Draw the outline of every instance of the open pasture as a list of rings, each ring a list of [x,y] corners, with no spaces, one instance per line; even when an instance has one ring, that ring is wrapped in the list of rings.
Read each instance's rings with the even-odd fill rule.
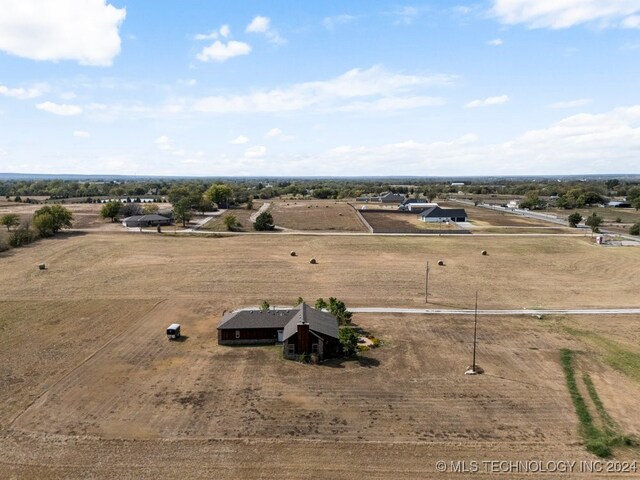
[[[327,231],[343,231],[364,232],[368,231],[350,205],[344,202],[329,200],[276,200],[271,203],[271,212],[277,225],[284,228],[294,230]]]

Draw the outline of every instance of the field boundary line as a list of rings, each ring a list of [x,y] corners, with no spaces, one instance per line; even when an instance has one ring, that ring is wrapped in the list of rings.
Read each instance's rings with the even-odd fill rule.
[[[157,308],[160,304],[169,301],[165,299],[157,302],[148,310],[147,314],[143,315],[141,317],[138,321],[131,324],[119,334],[112,338],[76,365],[41,393],[34,399],[20,412],[15,415],[8,424],[6,428],[12,428],[15,422],[37,402],[56,386],[78,370],[99,353],[111,344],[122,337],[145,319],[146,315]]]
[[[368,223],[364,217],[356,207],[349,202],[346,203],[355,210],[356,215],[367,229],[368,229],[370,233],[374,233],[374,231],[370,224]]]

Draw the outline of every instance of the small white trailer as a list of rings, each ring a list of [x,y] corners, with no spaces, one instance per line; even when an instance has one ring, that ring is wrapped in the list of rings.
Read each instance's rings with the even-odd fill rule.
[[[180,329],[180,324],[176,324],[174,323],[169,326],[166,331],[167,336],[169,340],[175,340],[181,337]]]

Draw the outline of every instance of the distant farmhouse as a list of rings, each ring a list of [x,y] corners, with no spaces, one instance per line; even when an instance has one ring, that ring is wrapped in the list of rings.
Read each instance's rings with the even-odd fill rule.
[[[467,222],[467,215],[465,209],[447,209],[436,206],[425,210],[420,213],[420,221],[434,223],[445,222]]]
[[[405,195],[403,194],[389,192],[385,192],[377,196],[367,196],[359,197],[355,200],[358,202],[373,203],[385,203],[398,204],[402,203],[405,199]]]
[[[296,359],[303,355],[307,355],[313,360],[321,361],[325,359],[339,357],[342,353],[342,347],[338,339],[338,321],[333,315],[313,308],[302,302],[299,306],[288,310],[248,311],[237,311],[224,316],[218,327],[218,344],[223,345],[246,345],[283,343],[283,353],[286,358]]]
[[[438,204],[433,202],[429,202],[428,200],[412,198],[409,198],[404,200],[400,206],[399,210],[416,211],[423,211],[429,208],[438,206]]]
[[[172,221],[170,218],[161,215],[155,214],[149,214],[147,215],[138,215],[125,218],[122,222],[122,225],[126,227],[147,227],[164,226],[171,225]]]

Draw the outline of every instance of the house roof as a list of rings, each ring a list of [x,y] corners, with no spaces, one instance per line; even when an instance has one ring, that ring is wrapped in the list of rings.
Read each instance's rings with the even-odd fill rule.
[[[420,213],[421,218],[454,218],[467,217],[466,211],[463,209],[445,209],[438,206],[433,207],[429,208]]]
[[[241,311],[233,312],[224,316],[217,328],[223,330],[267,328],[284,329],[283,339],[286,340],[296,333],[298,323],[308,323],[310,330],[319,333],[336,338],[338,337],[338,323],[336,318],[330,314],[313,308],[303,303],[293,309],[284,310],[252,311]]]
[[[161,215],[155,214],[149,214],[147,215],[138,215],[125,218],[124,221],[153,221],[170,220],[166,217]]]

